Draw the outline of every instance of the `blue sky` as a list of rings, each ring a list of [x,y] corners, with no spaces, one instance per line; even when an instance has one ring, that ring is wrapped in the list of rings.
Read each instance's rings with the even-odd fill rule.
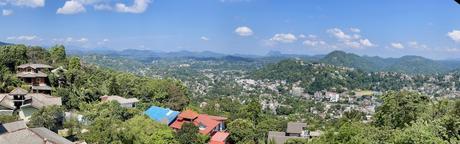
[[[146,49],[160,51],[177,51],[181,50],[200,51],[211,51],[225,53],[254,54],[263,55],[270,51],[280,51],[284,53],[299,54],[322,54],[335,50],[341,50],[364,55],[388,57],[398,57],[404,55],[419,55],[436,59],[460,58],[460,6],[452,0],[388,0],[382,1],[370,0],[188,0],[0,0],[0,9],[2,13],[0,17],[0,41],[33,45],[49,46],[58,44],[85,49],[106,48],[118,50],[127,49]]]

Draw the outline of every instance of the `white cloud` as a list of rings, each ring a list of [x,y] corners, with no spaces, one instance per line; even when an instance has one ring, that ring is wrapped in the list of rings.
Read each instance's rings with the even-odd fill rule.
[[[302,39],[308,37],[306,35],[302,34],[301,34],[297,37]]]
[[[245,26],[240,26],[242,27],[238,27],[235,29],[235,33],[236,33],[241,36],[249,36],[253,35],[253,32],[249,27]]]
[[[208,38],[204,36],[200,37],[200,39],[205,41],[209,41],[209,38]]]
[[[454,30],[452,31],[447,33],[447,37],[448,35],[452,40],[456,42],[460,42],[460,30]]]
[[[72,0],[70,1],[66,1],[63,7],[58,9],[56,13],[59,14],[75,14],[83,12],[87,11],[86,10],[82,3],[76,0]]]
[[[29,41],[36,40],[40,40],[38,36],[34,35],[24,35],[22,36],[15,36],[7,37],[7,40],[24,41]]]
[[[391,43],[391,45],[390,43],[391,47],[398,49],[403,49],[404,47],[405,46],[401,43]]]
[[[2,15],[5,16],[9,16],[13,14],[13,10],[5,9],[2,10]]]
[[[365,39],[360,39],[359,42],[362,46],[368,47],[372,47],[375,45],[369,41],[371,40]]]
[[[98,42],[97,41],[97,45],[103,45],[110,41],[110,40],[106,38],[102,40]]]
[[[16,6],[21,6],[34,8],[38,7],[42,7],[45,6],[45,0],[3,0],[4,1],[0,0],[3,4],[5,4],[9,3]]]
[[[415,41],[411,41],[407,43],[408,46],[412,48],[421,49],[428,49],[428,46],[424,44],[419,44],[419,43]]]
[[[305,45],[313,47],[322,46],[326,45],[326,42],[321,40],[306,40],[302,43]]]
[[[98,5],[94,5],[93,8],[96,10],[112,10],[113,9],[112,6],[111,6],[107,4],[96,4]]]
[[[280,34],[276,34],[269,40],[272,41],[273,41],[285,43],[291,43],[296,41],[297,40],[296,36],[290,33],[285,33],[287,34],[281,33]]]
[[[360,29],[356,28],[350,28],[350,31],[356,33],[360,33],[362,31]]]
[[[351,35],[346,33],[340,29],[338,28],[334,28],[332,29],[327,29],[329,30],[325,31],[334,37],[341,43],[346,46],[353,48],[357,48],[374,47],[375,45],[370,40],[366,38],[362,38],[362,36],[358,34],[353,34]],[[352,28],[354,32],[357,33],[358,31],[361,32],[360,30],[356,28]]]
[[[84,43],[88,42],[88,39],[86,38],[81,38],[75,41],[77,42]]]
[[[147,9],[150,2],[150,0],[134,0],[134,4],[130,6],[126,6],[128,5],[122,3],[118,3],[115,5],[115,9],[117,12],[128,13],[142,13]]]

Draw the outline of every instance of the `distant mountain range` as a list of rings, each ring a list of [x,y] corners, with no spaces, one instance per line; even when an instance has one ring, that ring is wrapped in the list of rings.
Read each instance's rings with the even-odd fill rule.
[[[429,73],[446,72],[454,70],[460,68],[460,61],[454,60],[433,60],[426,58],[418,56],[405,56],[398,58],[387,58],[375,57],[361,56],[354,54],[341,51],[333,51],[318,61],[325,63],[339,66],[343,66],[356,68],[361,69],[367,71],[385,71],[400,72],[417,74],[420,73]]]
[[[274,62],[285,59],[292,58],[302,59],[303,61],[318,62],[339,66],[343,66],[350,67],[372,72],[377,71],[399,72],[415,74],[430,73],[441,73],[456,70],[460,70],[460,59],[450,60],[434,60],[418,56],[405,56],[398,58],[384,58],[376,56],[371,57],[369,56],[362,56],[351,53],[347,53],[342,51],[334,51],[326,55],[312,55],[290,54],[286,54],[276,51],[271,51],[264,56],[235,54],[232,55],[219,53],[208,51],[196,52],[188,51],[166,52],[160,52],[148,50],[127,49],[121,51],[111,50],[106,48],[94,49],[83,49],[76,47],[69,47],[67,50],[68,54],[75,55],[89,55],[94,54],[118,57],[122,57],[137,60],[143,62],[150,62],[153,60],[163,58],[193,58],[199,60],[216,60],[239,61],[250,62],[258,60],[269,60]],[[0,42],[0,45],[11,45],[10,43]]]
[[[0,40],[0,46],[5,45],[12,45],[9,43],[1,42]]]

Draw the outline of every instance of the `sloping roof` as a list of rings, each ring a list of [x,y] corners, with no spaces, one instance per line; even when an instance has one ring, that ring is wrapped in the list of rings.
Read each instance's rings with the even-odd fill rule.
[[[53,89],[51,87],[46,85],[41,85],[43,86],[32,86],[32,90],[46,90],[50,91]]]
[[[152,119],[159,122],[169,125],[170,124],[176,119],[180,112],[169,109],[167,109],[155,106],[151,106],[151,107],[144,112],[144,113]]]
[[[0,106],[11,109],[11,110],[15,109],[15,107],[13,102],[11,98],[9,97],[13,97],[8,94],[0,94]]]
[[[54,68],[52,66],[44,64],[23,64],[17,67],[18,68],[25,68],[30,67],[35,69],[38,68],[50,68],[48,69]]]
[[[36,108],[41,108],[46,106],[57,105],[62,105],[62,102],[61,97],[56,97],[45,94],[37,93],[31,93],[26,95],[27,97],[31,97],[32,99],[32,103],[31,105]]]
[[[112,96],[101,96],[102,101],[110,101],[114,100],[121,104],[136,103],[140,101],[136,98],[127,98],[129,99],[119,96],[114,95]]]
[[[72,142],[66,139],[47,129],[42,127],[43,128],[28,128],[12,132],[5,133],[1,135],[0,136],[0,143],[3,144],[51,144],[49,143],[56,144],[72,144]]]
[[[18,87],[19,88],[16,88],[8,94],[12,95],[25,95],[29,92],[28,91]]]
[[[14,122],[13,122],[1,124],[2,128],[3,126],[7,132],[12,132],[23,129],[27,128],[26,123],[23,121],[16,121]]]
[[[200,114],[194,121],[193,123],[201,129],[199,131],[201,134],[208,135],[215,127],[219,125],[220,122],[212,119],[207,115]],[[202,126],[204,126],[204,128],[200,128]]]
[[[186,110],[182,112],[179,114],[180,119],[181,118],[192,119],[192,120],[198,117],[199,114],[197,112],[190,110]]]
[[[72,142],[66,139],[51,131],[50,130],[43,127],[39,127],[41,128],[30,128],[30,130],[34,132],[36,134],[42,138],[55,144],[72,144]]]
[[[303,130],[303,128],[307,126],[307,124],[306,123],[290,122],[287,125],[287,127],[286,132],[288,133],[292,133],[301,134]]]
[[[48,75],[44,73],[39,71],[40,72],[34,73],[36,72],[22,72],[15,74],[18,76],[16,77],[29,78],[43,77],[47,77]]]
[[[230,134],[227,132],[217,132],[211,137],[210,141],[210,144],[225,144],[226,139],[227,139]]]
[[[286,133],[284,132],[269,131],[268,136],[268,140],[267,138],[268,143],[272,142],[272,141],[276,144],[283,144],[289,139],[307,139],[307,137],[302,137],[290,136],[286,136]]]

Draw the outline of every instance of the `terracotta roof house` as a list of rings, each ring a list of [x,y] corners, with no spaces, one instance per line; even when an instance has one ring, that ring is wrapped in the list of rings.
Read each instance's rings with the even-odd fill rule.
[[[199,133],[204,135],[208,135],[212,137],[211,138],[215,136],[213,144],[214,143],[219,142],[224,144],[229,134],[225,132],[224,133],[225,127],[225,122],[228,118],[217,116],[213,116],[205,114],[198,114],[197,112],[190,110],[185,110],[179,114],[177,118],[170,126],[172,128],[176,130],[180,130],[181,129],[183,124],[186,123],[192,123],[199,128]]]
[[[305,129],[307,127],[307,123],[290,122],[287,124],[287,128],[285,132],[283,132],[269,131],[268,134],[267,143],[273,142],[276,144],[284,144],[287,140],[292,139],[308,139],[312,137],[317,137],[321,135],[321,131],[315,131],[311,132]]]
[[[129,99],[120,96],[112,95],[114,96],[110,96],[104,95],[106,96],[101,96],[100,98],[102,102],[109,101],[117,101],[122,107],[131,108],[135,107],[136,106],[134,105],[140,101],[136,98],[127,98]]]
[[[0,125],[0,129],[3,129],[7,130],[0,133],[0,143],[3,144],[72,144],[72,142],[47,129],[43,127],[37,128],[27,128],[27,127],[23,121],[8,123],[7,123]]]
[[[230,134],[231,133],[225,132],[216,132],[211,138],[209,144],[226,144],[227,139]]]

